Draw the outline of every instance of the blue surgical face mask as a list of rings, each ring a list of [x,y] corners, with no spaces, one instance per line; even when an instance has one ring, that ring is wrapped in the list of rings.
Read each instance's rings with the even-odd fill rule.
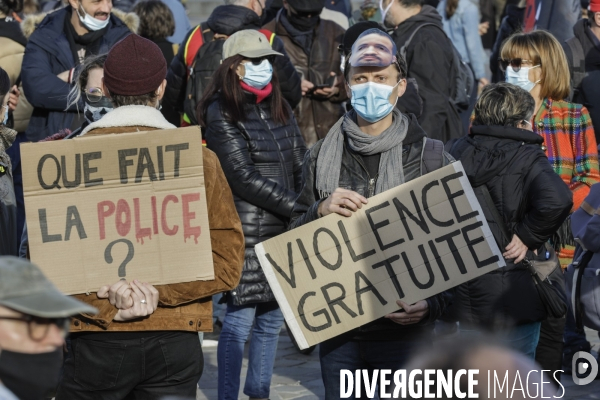
[[[4,116],[3,120],[2,125],[6,126],[6,125],[8,121],[9,114],[8,109],[8,105],[4,105],[2,108],[4,109]]]
[[[354,85],[350,87],[352,95],[351,98],[351,104],[359,116],[365,120],[372,123],[376,122],[382,119],[392,112],[395,105],[390,103],[389,98],[393,90],[400,82],[393,86],[371,82]]]
[[[540,64],[532,67],[522,67],[516,72],[512,66],[508,66],[506,70],[506,82],[517,86],[529,92],[533,89],[536,84],[540,82],[540,80],[532,83],[529,79],[529,70],[535,68],[540,67]]]
[[[251,86],[257,89],[262,89],[267,86],[270,82],[272,78],[273,70],[272,66],[268,60],[264,59],[260,64],[256,65],[250,62],[243,64],[245,68],[245,74],[241,80],[250,86]]]

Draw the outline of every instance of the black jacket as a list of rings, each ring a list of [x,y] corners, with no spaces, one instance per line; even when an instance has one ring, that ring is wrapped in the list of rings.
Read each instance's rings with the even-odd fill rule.
[[[492,51],[490,58],[490,67],[492,74],[492,82],[496,83],[505,81],[505,73],[499,69],[499,60],[502,46],[505,40],[514,33],[522,29],[525,8],[520,8],[515,5],[508,4],[506,10],[506,15],[502,20]]]
[[[585,57],[585,68],[586,76],[577,88],[572,102],[584,105],[590,113],[596,137],[597,142],[600,142],[600,45],[594,42],[592,37],[593,33],[590,29],[588,20],[582,19],[574,26],[573,31],[576,38],[581,43]],[[565,51],[571,72],[573,72],[573,55],[569,46],[563,43],[563,47]]]
[[[406,50],[406,60],[408,68],[408,77],[417,79],[419,94],[423,101],[423,111],[418,120],[428,137],[446,142],[452,138],[463,136],[462,124],[457,110],[450,100],[454,90],[454,78],[458,72],[453,70],[453,52],[452,45],[442,29],[432,26],[427,26],[420,29],[414,37]],[[425,5],[418,14],[402,22],[392,34],[398,49],[402,47],[416,28],[425,23],[433,23],[442,27],[442,18],[433,7]]]
[[[286,125],[278,125],[271,118],[269,98],[257,105],[254,95],[248,94],[244,107],[247,118],[244,122],[234,122],[225,116],[217,97],[207,109],[205,136],[207,146],[217,154],[228,182],[233,192],[235,205],[243,226],[246,250],[243,271],[239,286],[230,293],[235,305],[263,302],[275,300],[255,253],[254,245],[283,233],[287,227],[297,193],[301,185],[302,162],[306,149],[297,124],[290,109],[291,118]]]
[[[186,90],[187,68],[184,55],[186,42],[194,29],[192,29],[181,44],[178,52],[171,62],[167,75],[167,87],[162,103],[162,112],[166,119],[176,126],[180,126],[180,116],[183,112],[183,104]],[[206,26],[216,33],[229,36],[238,31],[249,29],[261,29],[261,18],[253,11],[246,7],[233,5],[224,5],[216,7],[206,22],[201,25]],[[287,55],[282,40],[276,36],[273,41],[272,49],[285,55],[275,57],[273,68],[279,79],[281,92],[292,108],[296,107],[301,99],[301,80],[294,66]]]
[[[497,126],[473,126],[469,135],[456,142],[451,151],[452,156],[461,161],[472,186],[486,185],[496,208],[502,217],[505,225],[512,234],[516,234],[529,249],[528,258],[532,259],[536,257],[532,251],[537,250],[541,257],[546,255],[542,247],[568,216],[572,205],[572,195],[568,187],[554,171],[540,147],[544,140],[535,133],[517,128]],[[546,318],[546,314],[530,274],[521,263],[516,265],[508,260],[506,266],[463,284],[456,288],[453,307],[462,323],[490,328],[499,323],[504,324],[537,322]],[[484,200],[478,199],[501,251],[508,245]]]
[[[451,295],[447,291],[427,299],[429,307],[429,315],[422,323],[408,326],[399,325],[388,319],[381,318],[354,330],[350,335],[359,340],[399,340],[411,338],[418,338],[429,333],[433,330],[433,324],[440,316],[451,301]],[[315,186],[316,166],[318,156],[323,140],[319,140],[309,151],[306,155],[303,166],[302,181],[302,189],[293,208],[291,228],[295,228],[311,222],[319,218],[318,213],[318,207],[322,200]],[[425,133],[419,125],[415,116],[409,114],[410,121],[407,134],[403,144],[402,163],[406,182],[418,177],[427,172],[423,167],[421,159],[423,140]],[[342,164],[340,172],[339,187],[351,190],[369,198],[369,185],[370,177],[359,156],[345,144],[342,159]],[[448,165],[452,159],[444,152],[443,164]]]

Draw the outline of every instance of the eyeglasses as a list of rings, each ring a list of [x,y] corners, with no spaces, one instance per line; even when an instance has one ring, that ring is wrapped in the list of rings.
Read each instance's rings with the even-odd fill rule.
[[[94,88],[90,88],[86,90],[84,90],[84,94],[87,99],[89,103],[95,103],[100,101],[104,95],[103,91],[99,88],[95,87]]]
[[[519,58],[509,60],[499,59],[499,66],[502,72],[506,71],[507,67],[510,65],[513,69],[516,73],[517,72],[521,69],[522,65],[528,63],[533,65],[534,63],[533,61]]]
[[[18,317],[0,316],[0,320],[11,320],[25,322],[28,324],[28,332],[31,339],[37,342],[42,341],[47,335],[51,325],[56,325],[61,331],[63,338],[67,335],[70,323],[70,318],[45,318],[28,315],[25,315]]]

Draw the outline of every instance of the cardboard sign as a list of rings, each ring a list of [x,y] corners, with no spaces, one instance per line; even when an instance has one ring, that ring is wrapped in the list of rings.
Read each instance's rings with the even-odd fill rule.
[[[303,349],[363,325],[399,309],[395,301],[400,299],[410,304],[427,298],[505,265],[502,255],[496,244],[460,162],[459,161],[369,199],[369,203],[349,218],[332,214],[257,245],[255,249],[266,276],[298,345]]]
[[[180,129],[93,136],[50,142],[22,144],[21,148],[24,192],[31,258],[64,293],[73,294],[97,291],[101,286],[114,283],[120,279],[137,279],[154,285],[214,279],[203,170],[201,135],[198,126]]]

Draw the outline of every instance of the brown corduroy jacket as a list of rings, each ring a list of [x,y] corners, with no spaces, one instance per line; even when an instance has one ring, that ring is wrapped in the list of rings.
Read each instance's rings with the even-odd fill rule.
[[[122,322],[112,321],[118,310],[106,299],[99,299],[95,293],[75,295],[74,297],[97,308],[100,312],[96,315],[82,314],[72,319],[70,332],[103,331],[147,331],[166,330],[189,331],[212,331],[212,295],[233,289],[239,283],[244,257],[244,240],[241,223],[234,204],[232,194],[217,157],[212,151],[203,147],[203,166],[215,279],[210,281],[199,281],[155,286],[159,293],[159,304],[155,312],[148,317]],[[108,125],[116,118],[110,118],[117,108],[93,125],[105,122],[104,127],[89,126],[89,132],[83,131],[86,136],[154,130],[158,127],[165,128],[166,120],[152,124],[153,118],[162,118],[159,112],[148,107],[130,106],[136,108],[127,111],[138,114],[136,119],[144,120],[143,125],[115,127]]]

